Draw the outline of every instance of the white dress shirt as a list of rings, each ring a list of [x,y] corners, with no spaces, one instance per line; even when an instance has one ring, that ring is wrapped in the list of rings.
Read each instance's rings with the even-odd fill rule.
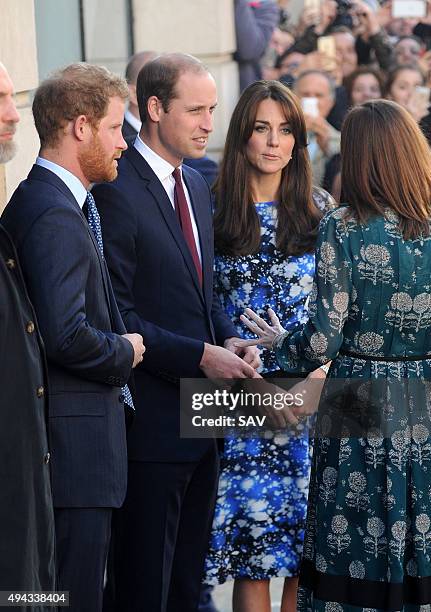
[[[87,197],[87,190],[79,179],[69,171],[63,167],[51,161],[45,159],[41,157],[37,157],[35,164],[49,170],[59,177],[66,185],[72,193],[81,209],[83,206]]]
[[[172,174],[175,168],[171,164],[161,157],[145,144],[138,135],[134,143],[136,149],[147,162],[160,181],[167,194],[174,209],[175,207],[174,196],[175,184],[175,180]],[[178,166],[181,172],[181,179],[183,187],[189,210],[195,242],[199,258],[202,264],[202,259],[197,225],[195,219],[190,197],[182,176],[182,167]]]

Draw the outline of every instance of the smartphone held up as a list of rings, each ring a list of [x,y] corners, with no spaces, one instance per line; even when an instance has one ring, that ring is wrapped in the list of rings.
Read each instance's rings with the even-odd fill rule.
[[[416,18],[420,19],[425,17],[427,13],[427,5],[426,0],[392,0],[392,18]]]

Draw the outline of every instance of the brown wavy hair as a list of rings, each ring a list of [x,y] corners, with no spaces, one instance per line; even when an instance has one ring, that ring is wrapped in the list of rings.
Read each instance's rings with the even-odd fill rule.
[[[246,156],[246,145],[254,130],[258,106],[263,100],[271,99],[279,103],[291,128],[295,141],[291,160],[282,172],[278,197],[276,240],[276,247],[286,255],[301,255],[314,249],[319,224],[322,214],[313,201],[311,170],[307,146],[306,128],[303,113],[298,99],[288,88],[278,81],[257,81],[244,90],[235,108],[229,125],[223,157],[218,177],[213,188],[215,196],[215,214],[214,221],[216,250],[223,254],[236,256],[252,254],[259,250],[261,242],[261,228],[259,218],[255,208],[251,189],[250,164]]]
[[[372,216],[381,215],[389,208],[396,212],[400,219],[399,227],[405,239],[411,239],[429,235],[430,231],[431,205],[431,151],[425,137],[412,116],[397,103],[385,100],[376,100],[367,102],[352,109],[344,121],[341,136],[342,171],[341,176],[344,200],[351,206],[351,213],[361,223],[367,222]]]
[[[110,72],[104,67],[81,62],[72,64],[54,73],[40,84],[35,93],[32,108],[35,124],[41,143],[42,147],[55,147],[61,139],[64,129],[68,122],[75,120],[79,115],[85,115],[94,129],[96,130],[102,118],[106,115],[111,97],[118,97],[125,102],[128,98],[129,93],[126,80]]]

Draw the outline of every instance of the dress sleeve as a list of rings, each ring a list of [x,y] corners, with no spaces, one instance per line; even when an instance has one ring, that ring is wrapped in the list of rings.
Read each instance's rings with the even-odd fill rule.
[[[315,204],[324,214],[336,208],[337,204],[333,197],[324,189],[318,186],[314,186],[312,196]]]
[[[327,214],[321,223],[316,251],[316,269],[309,307],[309,320],[305,325],[294,331],[287,332],[277,339],[274,346],[277,360],[282,369],[292,372],[298,371],[305,372],[310,371],[336,357],[343,340],[343,328],[348,315],[350,305],[354,300],[352,282],[352,262],[347,249],[348,234],[343,229],[342,210],[338,209]]]

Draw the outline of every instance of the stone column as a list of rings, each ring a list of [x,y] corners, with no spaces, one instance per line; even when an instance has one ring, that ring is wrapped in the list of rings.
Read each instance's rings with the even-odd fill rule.
[[[133,17],[134,51],[153,50],[160,52],[180,52],[189,53],[199,58],[206,64],[216,80],[218,91],[218,105],[215,117],[215,129],[209,140],[208,154],[215,159],[219,157],[223,148],[226,133],[231,114],[239,95],[239,86],[237,64],[231,59],[236,47],[234,23],[233,0],[158,0],[133,0]]]
[[[131,53],[128,0],[83,0],[82,5],[83,28],[85,55],[87,62],[105,66],[110,70],[120,75],[124,75],[125,66]]]
[[[16,140],[18,145],[18,152],[12,160],[4,165],[0,165],[0,214],[18,183],[26,177],[33,163],[38,151],[38,138],[33,122],[30,96],[33,89],[37,87],[38,81],[34,9],[34,0],[2,0],[0,8],[1,13],[0,24],[0,60],[6,67],[15,86],[17,107],[21,118],[17,128]]]

